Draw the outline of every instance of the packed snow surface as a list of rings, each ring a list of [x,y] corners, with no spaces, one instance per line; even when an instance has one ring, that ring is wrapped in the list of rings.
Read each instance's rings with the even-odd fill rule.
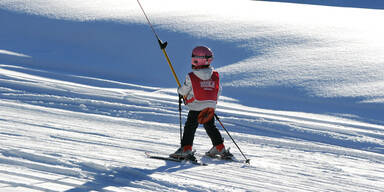
[[[383,10],[371,0],[343,6],[322,2],[329,6],[262,1],[230,0],[192,1],[140,0],[160,38],[169,43],[167,51],[181,81],[190,69],[190,52],[194,46],[202,44],[211,47],[215,55],[212,65],[220,72],[223,91],[216,113],[251,163],[245,165],[243,156],[218,123],[226,145],[236,157],[236,161],[230,162],[204,157],[204,152],[210,149],[211,143],[202,127],[197,130],[194,145],[198,158],[209,166],[197,166],[187,162],[177,163],[146,158],[145,151],[165,156],[179,148],[179,115],[175,81],[139,6],[135,0],[65,0],[0,0],[0,191],[306,191],[382,191],[384,187],[384,130],[384,43]],[[184,105],[181,115],[184,123],[188,110]]]

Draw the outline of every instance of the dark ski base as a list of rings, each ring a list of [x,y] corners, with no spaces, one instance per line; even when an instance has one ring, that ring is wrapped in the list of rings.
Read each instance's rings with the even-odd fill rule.
[[[202,159],[203,158],[215,159],[224,161],[228,162],[232,162],[241,163],[250,164],[250,159],[248,159],[245,161],[236,159],[236,158],[232,156],[233,157],[225,157],[223,158],[219,156],[213,156],[213,157],[208,155],[204,155],[206,154],[202,155]]]
[[[200,162],[201,161],[190,159],[177,159],[169,157],[154,155],[151,154],[147,152],[145,153],[148,158],[161,160],[177,162],[181,162],[179,163],[186,161],[184,162],[189,162],[195,165],[205,166],[209,165],[208,164]]]
[[[202,156],[208,158],[212,159],[216,159],[228,161],[234,161],[236,160],[232,157],[226,157],[214,156],[204,155]]]
[[[206,154],[202,155],[203,158],[214,159],[225,161],[232,162],[241,162],[239,161],[233,157],[228,157],[214,156],[204,155]]]

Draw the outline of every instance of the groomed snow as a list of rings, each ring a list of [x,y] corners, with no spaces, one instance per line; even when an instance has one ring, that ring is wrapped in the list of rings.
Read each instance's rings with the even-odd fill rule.
[[[306,191],[381,191],[384,187],[384,130],[382,114],[384,107],[384,43],[383,10],[366,8],[375,7],[373,1],[366,1],[365,6],[329,6],[245,0],[177,1],[140,0],[161,38],[169,43],[167,50],[181,81],[189,70],[190,52],[197,43],[211,46],[215,54],[214,66],[221,74],[224,89],[217,111],[225,126],[251,161],[250,165],[242,163],[243,157],[231,140],[220,127],[226,143],[239,162],[225,162],[201,157],[212,146],[203,128],[197,130],[194,146],[198,157],[209,166],[199,166],[160,161],[146,158],[144,152],[156,152],[165,156],[179,147],[179,116],[175,81],[136,1],[132,0],[91,1],[87,0],[32,0],[0,0],[0,191]],[[186,120],[187,108],[183,106],[182,119]]]
[[[5,191],[146,191],[329,191],[380,191],[383,185],[384,157],[384,126],[325,115],[269,110],[248,107],[233,103],[229,100],[221,103],[218,111],[226,127],[251,160],[251,165],[211,160],[203,157],[202,161],[210,165],[205,167],[146,159],[144,152],[155,152],[165,155],[178,148],[178,121],[177,102],[174,96],[174,90],[138,86],[99,79],[64,75],[41,71],[36,75],[36,71],[25,68],[15,68],[3,65],[7,70],[0,70],[2,89],[0,128],[1,143],[0,158],[0,188]],[[195,146],[199,156],[210,147],[210,142],[203,130],[199,129],[196,135]],[[232,151],[238,160],[243,161],[242,156],[228,137],[224,135],[228,147],[232,147]],[[72,81],[57,80],[66,77]],[[183,110],[184,120],[187,110]],[[89,82],[83,84],[77,82]]]

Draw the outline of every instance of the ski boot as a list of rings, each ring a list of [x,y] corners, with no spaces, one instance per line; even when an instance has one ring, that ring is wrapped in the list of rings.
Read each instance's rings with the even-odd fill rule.
[[[181,147],[175,152],[169,155],[169,157],[176,159],[181,159],[196,160],[196,158],[194,156],[194,152],[192,150],[192,146],[190,145],[186,145],[188,146]]]
[[[209,151],[204,154],[212,158],[217,158],[229,160],[232,159],[233,155],[233,154],[230,153],[229,148],[227,149],[226,150],[224,144],[220,144],[216,146],[213,146]]]

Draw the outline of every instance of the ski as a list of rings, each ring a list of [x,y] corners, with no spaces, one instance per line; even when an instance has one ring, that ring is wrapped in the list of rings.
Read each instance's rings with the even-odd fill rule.
[[[212,156],[205,154],[197,155],[201,157],[201,158],[205,158],[215,160],[219,160],[229,162],[244,163],[249,164],[249,160],[245,161],[238,160],[238,159],[233,156],[233,155],[229,153],[230,154],[226,154],[228,155],[223,157],[219,155]],[[226,149],[229,151],[230,148]]]
[[[202,158],[206,158],[220,160],[231,162],[241,162],[233,157],[224,157],[224,158],[218,155],[216,156],[210,156],[205,154],[200,156],[204,157]]]
[[[215,161],[220,162],[230,162],[237,163],[246,164],[250,164],[249,161],[239,160],[234,157],[228,158],[223,158],[219,156],[214,156],[214,157],[207,155],[201,155],[201,158],[204,159],[211,159],[214,163]]]
[[[167,157],[158,155],[153,155],[148,152],[145,153],[148,158],[161,160],[177,162],[181,163],[182,162],[189,162],[195,165],[205,166],[209,165],[207,164],[202,162],[194,158],[192,159],[176,159],[171,157]]]
[[[213,155],[213,156],[208,154],[208,152],[203,155],[200,156],[212,159],[215,159],[227,161],[239,161],[236,159],[235,158],[229,151],[231,149],[229,148],[225,150],[227,151],[223,153],[225,154],[221,155],[217,154],[218,155]]]

